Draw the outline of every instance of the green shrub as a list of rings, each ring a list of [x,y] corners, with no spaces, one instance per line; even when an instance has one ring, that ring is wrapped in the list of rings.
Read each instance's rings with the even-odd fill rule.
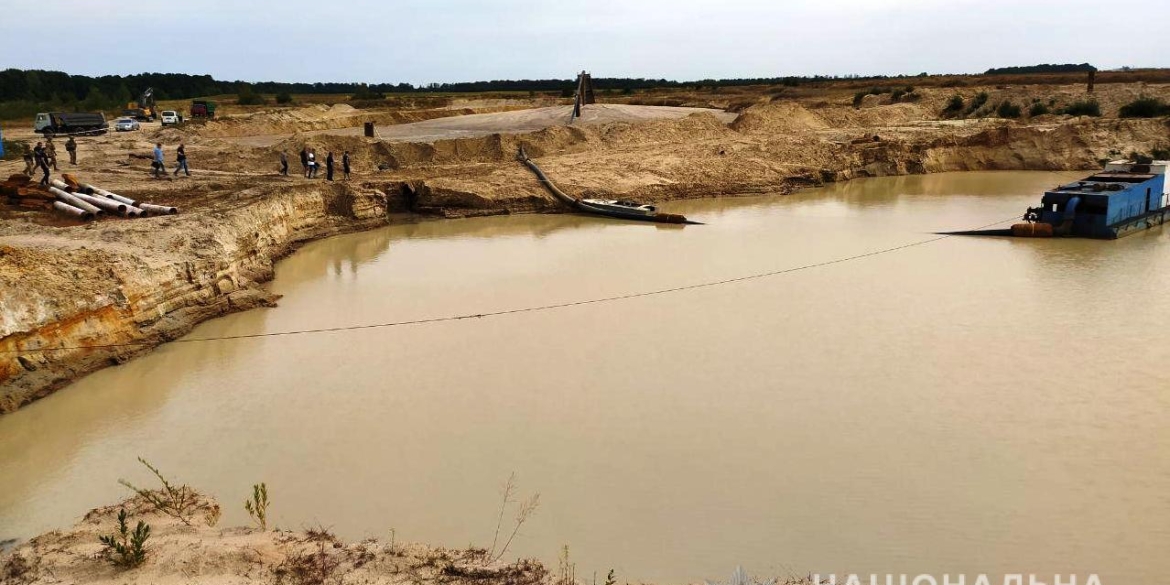
[[[915,93],[915,87],[911,85],[908,85],[903,88],[897,89],[892,92],[893,101],[898,102],[913,102],[918,101],[921,97],[919,94]]]
[[[1151,154],[1154,159],[1161,160],[1170,160],[1170,147],[1164,146],[1165,145],[1153,148]]]
[[[287,92],[282,92],[275,95],[275,102],[278,104],[291,104],[293,101],[292,95]]]
[[[864,99],[870,93],[867,91],[859,91],[854,94],[852,105],[856,108],[860,107]]]
[[[185,524],[191,525],[191,520],[199,508],[198,494],[188,485],[175,485],[171,483],[163,476],[159,470],[144,459],[140,457],[138,459],[159,481],[162,486],[158,489],[151,489],[139,488],[123,479],[119,480],[120,483],[147,501],[157,510],[181,521]]]
[[[1091,98],[1086,100],[1079,100],[1070,104],[1061,110],[1060,113],[1073,116],[1088,116],[1101,117],[1100,105],[1096,100]]]
[[[265,99],[259,94],[255,93],[251,85],[249,84],[242,84],[237,94],[237,105],[262,105],[266,103]]]
[[[1147,165],[1153,162],[1154,157],[1147,155],[1141,153],[1136,151],[1131,151],[1127,158],[1132,161],[1138,164],[1145,164]]]
[[[1020,106],[1014,104],[1008,100],[1005,100],[1000,103],[996,109],[996,115],[1001,118],[1015,119],[1021,117],[1021,110]]]
[[[1037,101],[1030,106],[1029,111],[1029,116],[1032,117],[1045,115],[1051,112],[1048,106],[1041,102]]]
[[[385,96],[383,93],[371,90],[367,84],[363,83],[357,86],[356,91],[350,96],[350,101],[361,101],[384,100]]]
[[[118,533],[111,535],[102,535],[98,538],[104,546],[103,552],[110,563],[117,567],[127,569],[139,566],[144,562],[146,555],[146,542],[150,535],[150,526],[139,520],[133,532],[129,530],[126,511],[123,507],[118,513]]]
[[[1142,97],[1122,106],[1119,111],[1120,118],[1150,118],[1170,115],[1170,106],[1157,98],[1151,97]]]
[[[990,96],[985,92],[980,92],[974,97],[968,105],[965,111],[966,114],[971,114],[976,112],[986,104]]]
[[[942,112],[944,116],[952,116],[957,115],[964,110],[965,104],[963,97],[956,94],[950,98]]]
[[[3,139],[2,144],[4,154],[2,158],[4,160],[22,160],[24,153],[31,151],[27,143],[23,141],[12,141],[5,139]]]

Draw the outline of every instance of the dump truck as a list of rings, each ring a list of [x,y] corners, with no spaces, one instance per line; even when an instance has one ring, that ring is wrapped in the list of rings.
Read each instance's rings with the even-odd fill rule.
[[[193,118],[214,118],[216,109],[216,105],[215,102],[204,100],[193,100],[191,106],[190,113]]]
[[[109,125],[103,113],[81,113],[52,112],[37,114],[34,121],[34,131],[49,137],[60,134],[85,135],[93,135],[104,134],[108,131]]]

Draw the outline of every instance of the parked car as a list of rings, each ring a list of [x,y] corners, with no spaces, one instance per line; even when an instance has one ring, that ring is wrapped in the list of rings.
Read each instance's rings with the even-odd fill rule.
[[[140,129],[140,125],[138,121],[132,118],[126,117],[116,119],[114,124],[116,132],[131,131],[135,131]]]
[[[166,125],[178,124],[178,123],[182,122],[182,116],[178,114],[178,112],[169,110],[161,112],[161,124],[165,126]]]

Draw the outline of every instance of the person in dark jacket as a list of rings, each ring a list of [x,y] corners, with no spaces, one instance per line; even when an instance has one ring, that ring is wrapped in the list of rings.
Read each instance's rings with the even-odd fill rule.
[[[350,178],[351,167],[349,151],[344,151],[342,159],[342,168],[344,179],[348,181]]]
[[[281,167],[279,174],[283,176],[288,176],[288,166],[287,151],[281,151],[279,158]]]
[[[309,168],[308,164],[309,160],[307,147],[302,147],[302,149],[300,152],[300,158],[302,166],[303,175],[308,179],[309,173]]]
[[[334,157],[332,151],[328,151],[326,159],[326,181],[333,181],[334,165]]]
[[[43,171],[43,177],[39,184],[48,187],[50,174],[48,154],[42,142],[38,142],[34,149],[34,158],[36,162],[36,166]]]
[[[187,157],[185,153],[185,144],[181,142],[177,149],[176,159],[177,161],[177,166],[173,173],[176,177],[181,169],[184,172],[186,176],[191,176],[187,164]]]
[[[73,136],[70,136],[65,144],[66,151],[68,152],[70,160],[70,164],[76,165],[77,163],[76,153],[77,149],[77,145],[75,140]]]

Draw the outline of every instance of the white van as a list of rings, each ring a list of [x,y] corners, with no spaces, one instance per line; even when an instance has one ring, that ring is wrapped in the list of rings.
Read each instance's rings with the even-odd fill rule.
[[[161,112],[161,124],[164,125],[179,124],[182,120],[178,113],[175,111],[168,111],[170,110]]]

